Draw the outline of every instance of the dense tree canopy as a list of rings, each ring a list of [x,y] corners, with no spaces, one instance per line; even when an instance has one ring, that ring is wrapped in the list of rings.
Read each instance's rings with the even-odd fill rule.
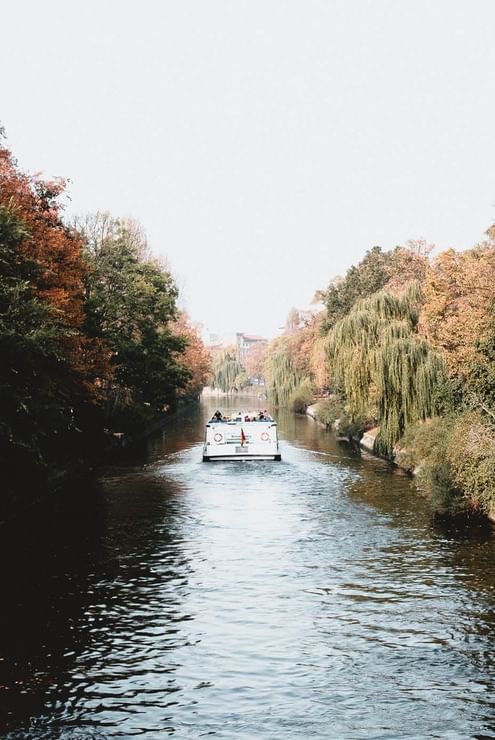
[[[2,358],[0,373],[0,402],[2,409],[0,428],[0,450],[6,477],[26,474],[30,471],[56,464],[63,458],[78,456],[85,445],[81,437],[88,424],[88,410],[95,399],[94,368],[98,355],[98,345],[83,333],[84,312],[83,297],[84,273],[81,241],[62,221],[59,197],[63,191],[63,183],[47,183],[19,172],[9,152],[0,149],[0,351]]]
[[[84,291],[86,316],[85,327],[88,334],[103,339],[109,354],[111,371],[104,380],[107,394],[112,400],[124,398],[123,391],[133,399],[159,406],[174,403],[176,391],[186,386],[190,374],[179,359],[186,346],[186,339],[171,329],[178,316],[177,305],[178,291],[170,272],[163,266],[148,256],[145,238],[134,223],[111,218],[106,214],[97,214],[92,218],[76,224],[86,244],[83,252],[86,271]]]
[[[327,328],[331,327],[348,313],[358,299],[366,297],[383,288],[389,279],[388,265],[390,260],[389,254],[383,252],[380,247],[376,246],[367,252],[362,261],[356,266],[351,266],[344,278],[337,278],[332,281],[323,296],[327,313]]]
[[[460,253],[450,250],[439,255],[432,263],[427,273],[424,288],[426,299],[421,318],[423,332],[434,345],[442,350],[452,376],[464,380],[468,378],[473,365],[483,365],[484,357],[484,345],[493,334],[493,322],[495,302],[495,231],[491,229],[488,233],[488,241],[474,248]]]
[[[104,424],[111,427],[127,408],[133,423],[158,409],[174,407],[180,398],[197,397],[208,371],[207,356],[198,333],[177,309],[178,289],[168,268],[151,257],[142,228],[135,222],[100,214],[79,219],[72,226],[64,223],[62,200],[64,181],[48,182],[20,171],[9,151],[0,148],[0,403],[2,410],[0,425],[0,454],[6,479],[13,480],[59,467],[65,469],[74,461],[92,456],[91,446],[99,447]]]
[[[172,327],[173,333],[177,335],[185,341],[185,348],[181,356],[181,363],[187,371],[188,375],[188,379],[185,385],[179,389],[179,396],[189,398],[198,398],[203,388],[208,384],[211,374],[211,358],[200,336],[200,331],[199,327],[192,324],[186,312],[181,311],[175,321]]]

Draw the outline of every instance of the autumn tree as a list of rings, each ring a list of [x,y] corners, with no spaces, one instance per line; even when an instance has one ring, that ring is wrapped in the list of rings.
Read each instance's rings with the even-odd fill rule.
[[[384,287],[390,293],[398,294],[404,291],[410,284],[415,283],[423,284],[425,280],[429,267],[431,254],[435,247],[424,239],[416,239],[414,240],[408,240],[405,245],[395,247],[392,251],[388,253],[388,263],[386,269],[388,279]]]
[[[208,383],[211,375],[211,358],[200,336],[200,330],[198,326],[191,323],[190,319],[185,311],[180,311],[172,326],[172,331],[185,341],[185,348],[180,357],[180,361],[188,373],[189,376],[184,387],[179,390],[180,397],[193,399],[199,397],[202,390]]]
[[[306,329],[307,335],[306,342],[309,359],[308,366],[309,375],[311,379],[316,392],[320,393],[331,385],[331,368],[329,364],[327,351],[328,337],[323,330],[325,322],[325,311],[320,311],[314,315],[310,323]]]
[[[425,283],[425,304],[421,315],[422,329],[433,344],[442,350],[452,376],[464,380],[468,379],[472,365],[483,363],[482,343],[488,340],[492,331],[495,299],[495,230],[491,229],[488,233],[488,240],[473,249],[462,252],[449,250],[439,255],[433,263],[427,275]]]
[[[249,350],[244,361],[244,367],[248,376],[259,381],[264,379],[264,364],[267,347],[267,342],[258,342],[252,345]]]
[[[301,322],[301,318],[300,313],[295,307],[292,307],[289,312],[286,319],[285,326],[285,334],[291,334],[297,331],[300,326]]]
[[[60,199],[64,189],[63,182],[47,182],[21,172],[9,152],[1,148],[0,153],[0,352],[2,356],[0,375],[0,401],[2,408],[2,421],[0,425],[0,446],[5,465],[13,467],[13,477],[34,469],[44,469],[81,454],[84,440],[83,432],[90,422],[92,404],[96,397],[95,368],[98,363],[97,348],[83,333],[84,311],[83,301],[84,273],[81,240],[63,223]]]

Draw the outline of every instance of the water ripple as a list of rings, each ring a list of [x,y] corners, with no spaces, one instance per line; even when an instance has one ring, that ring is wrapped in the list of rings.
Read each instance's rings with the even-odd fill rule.
[[[0,728],[5,738],[101,738],[160,737],[271,738],[495,738],[494,668],[495,608],[495,559],[491,535],[459,535],[434,529],[426,504],[412,492],[407,478],[394,476],[382,462],[364,461],[306,419],[282,418],[283,462],[201,464],[201,423],[167,434],[145,462],[107,470],[100,478],[97,499],[83,521],[71,516],[31,532],[38,558],[22,558],[23,546],[19,542],[19,556],[4,569],[5,600],[0,626]]]

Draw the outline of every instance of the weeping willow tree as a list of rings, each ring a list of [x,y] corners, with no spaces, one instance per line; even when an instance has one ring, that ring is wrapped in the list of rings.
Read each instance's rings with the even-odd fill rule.
[[[219,353],[213,360],[213,387],[221,389],[224,393],[230,393],[238,389],[238,380],[244,370],[237,358],[235,349],[226,349]]]
[[[290,406],[298,391],[305,388],[310,384],[308,379],[304,377],[296,370],[289,336],[285,335],[273,341],[269,347],[264,366],[267,392],[270,402],[276,406]]]
[[[380,427],[380,434],[377,442],[383,451],[390,453],[408,424],[433,416],[436,412],[435,390],[443,372],[443,364],[427,342],[417,334],[417,327],[421,297],[419,286],[415,284],[400,296],[394,296],[382,291],[357,302],[349,314],[336,324],[329,337],[328,350],[336,382],[343,391],[350,416],[375,418]]]

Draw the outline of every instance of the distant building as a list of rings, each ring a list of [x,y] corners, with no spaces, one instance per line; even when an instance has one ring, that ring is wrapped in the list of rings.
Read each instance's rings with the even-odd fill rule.
[[[236,335],[236,344],[238,357],[240,362],[243,363],[252,347],[255,346],[266,345],[268,341],[267,339],[258,335],[251,335],[238,332]]]

